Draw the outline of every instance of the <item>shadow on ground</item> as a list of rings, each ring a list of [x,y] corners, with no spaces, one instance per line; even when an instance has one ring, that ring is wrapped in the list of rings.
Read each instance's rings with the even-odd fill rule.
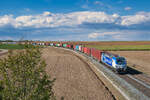
[[[128,66],[127,69],[127,74],[133,75],[142,74],[142,72]]]

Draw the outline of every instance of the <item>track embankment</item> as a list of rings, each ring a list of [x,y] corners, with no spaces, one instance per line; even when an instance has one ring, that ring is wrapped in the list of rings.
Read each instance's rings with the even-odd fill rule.
[[[101,74],[103,76],[108,80],[111,85],[117,89],[123,97],[127,100],[149,100],[150,98],[148,92],[149,94],[149,88],[148,88],[149,86],[144,82],[139,80],[134,77],[134,74],[140,74],[137,70],[133,70],[131,67],[128,74],[127,72],[125,75],[122,75],[124,77],[120,77],[122,76],[120,75],[118,75],[113,72],[104,65],[100,63],[99,63],[92,58],[82,53],[73,51],[75,53],[78,55],[82,56],[81,57],[87,58],[90,60],[87,62],[93,62],[91,63],[95,65],[92,67],[94,71],[97,75],[97,76]],[[118,100],[121,100],[122,98],[121,99],[119,98]],[[114,95],[118,97],[118,95]],[[144,89],[141,88],[144,87]],[[146,91],[143,91],[144,90]]]
[[[67,50],[60,49],[51,47],[47,47],[49,48],[45,48],[42,52],[44,53],[42,55],[45,60],[46,60],[47,66],[46,70],[47,72],[51,77],[52,78],[56,78],[56,80],[54,84],[54,92],[58,100],[62,99],[67,100],[115,100],[115,98],[108,88],[105,85],[90,68],[88,63],[72,52]]]

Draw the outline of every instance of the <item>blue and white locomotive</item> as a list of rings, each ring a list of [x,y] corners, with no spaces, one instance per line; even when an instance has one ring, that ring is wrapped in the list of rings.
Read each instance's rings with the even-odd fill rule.
[[[114,69],[115,69],[116,72],[126,72],[127,67],[127,63],[125,58],[123,57],[118,56],[120,55],[116,55],[105,52],[104,51],[101,55],[101,62],[104,63]]]

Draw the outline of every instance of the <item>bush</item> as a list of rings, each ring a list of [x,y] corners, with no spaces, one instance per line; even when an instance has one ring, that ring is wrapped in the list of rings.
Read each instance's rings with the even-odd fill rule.
[[[34,48],[32,49],[26,49],[26,50],[22,52],[17,54],[18,55],[13,55],[12,52],[9,52],[9,56],[7,58],[3,59],[0,60],[0,99],[5,100],[55,100],[55,98],[54,94],[52,90],[52,87],[54,83],[55,79],[51,80],[50,80],[48,75],[46,74],[45,69],[46,65],[45,61],[41,60],[41,53],[39,49],[38,48]]]

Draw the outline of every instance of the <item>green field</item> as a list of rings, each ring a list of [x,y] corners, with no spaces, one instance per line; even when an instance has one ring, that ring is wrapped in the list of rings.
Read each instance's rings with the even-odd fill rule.
[[[150,45],[86,45],[86,47],[95,48],[100,50],[113,51],[143,51],[150,50]]]
[[[25,45],[17,44],[0,44],[0,49],[25,49],[27,47]],[[28,45],[29,48],[33,46],[32,45]]]

